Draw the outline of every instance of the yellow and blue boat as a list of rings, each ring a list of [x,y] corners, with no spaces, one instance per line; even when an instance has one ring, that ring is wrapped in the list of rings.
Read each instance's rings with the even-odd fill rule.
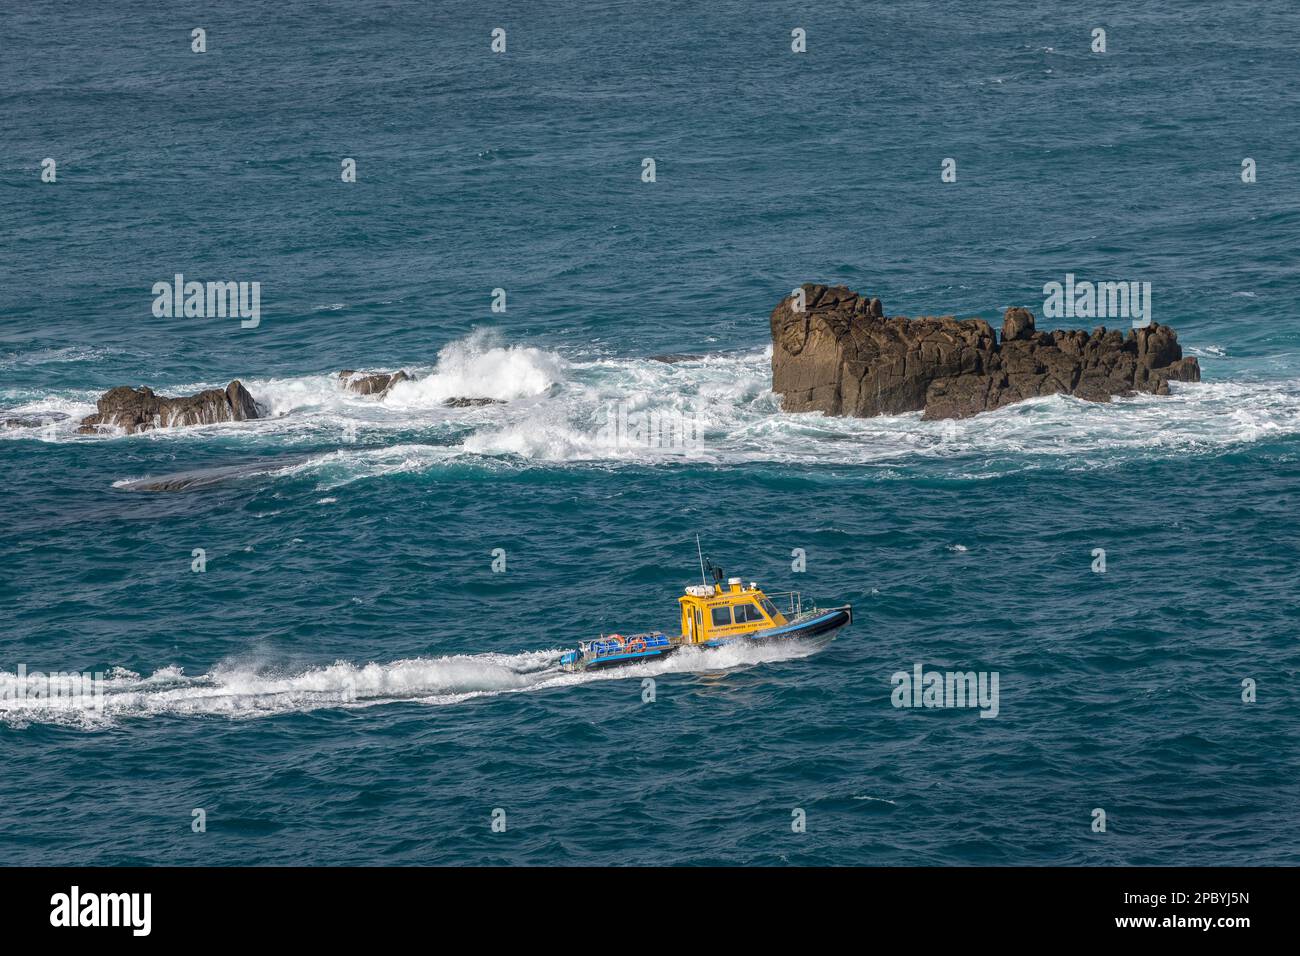
[[[715,583],[687,586],[680,599],[680,634],[671,636],[659,631],[625,636],[614,633],[585,643],[561,656],[561,666],[568,672],[658,660],[684,647],[714,648],[741,641],[766,642],[797,640],[831,635],[852,622],[852,605],[828,608],[806,607],[800,592],[782,592],[769,595],[752,582],[746,586],[739,577],[732,577],[723,584],[722,568],[712,567]]]

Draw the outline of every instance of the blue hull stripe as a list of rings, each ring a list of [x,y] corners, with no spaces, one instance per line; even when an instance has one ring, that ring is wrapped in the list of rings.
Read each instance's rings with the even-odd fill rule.
[[[665,650],[655,650],[642,653],[613,655],[604,655],[588,659],[587,664],[602,663],[607,661],[622,660],[630,660],[643,659],[661,655]]]
[[[734,641],[747,639],[756,640],[780,635],[794,631],[802,630],[816,625],[832,618],[836,615],[845,613],[844,611],[837,609],[804,621],[764,631],[756,632],[749,635],[739,635],[729,638],[719,638],[708,642],[704,642],[706,646],[710,645],[730,643]]]

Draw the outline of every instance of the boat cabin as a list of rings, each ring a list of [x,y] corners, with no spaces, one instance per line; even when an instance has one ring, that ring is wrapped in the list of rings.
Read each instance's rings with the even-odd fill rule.
[[[731,577],[724,588],[720,580],[714,585],[705,584],[688,586],[679,601],[681,608],[681,627],[684,642],[696,644],[743,635],[788,623],[787,618],[753,582],[746,587],[740,578]]]

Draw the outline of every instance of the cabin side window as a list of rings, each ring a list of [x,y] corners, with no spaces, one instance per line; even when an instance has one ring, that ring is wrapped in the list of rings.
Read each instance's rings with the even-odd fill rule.
[[[764,623],[764,617],[756,604],[736,605],[734,609],[736,623]]]
[[[723,627],[732,625],[730,608],[726,606],[712,608],[712,625],[715,627]]]

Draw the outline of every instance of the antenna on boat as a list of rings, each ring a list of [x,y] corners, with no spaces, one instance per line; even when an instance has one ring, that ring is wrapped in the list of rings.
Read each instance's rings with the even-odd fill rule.
[[[702,550],[700,545],[700,541],[698,533],[696,534],[697,544],[697,552],[699,555],[702,582],[707,588],[707,577],[705,573],[704,560],[702,556]]]

